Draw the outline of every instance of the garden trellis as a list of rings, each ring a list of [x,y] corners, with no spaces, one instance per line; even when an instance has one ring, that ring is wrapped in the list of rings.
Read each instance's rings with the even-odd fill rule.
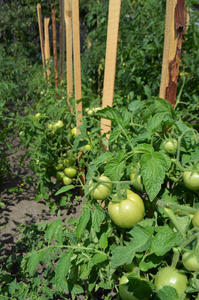
[[[183,30],[185,29],[185,18],[186,14],[185,9],[185,0],[167,0],[166,5],[165,27],[164,46],[160,87],[159,97],[168,100],[174,108],[177,89],[177,82],[179,71],[179,67],[182,43]],[[67,101],[70,106],[70,99],[73,95],[73,80],[74,82],[74,93],[75,103],[76,123],[77,129],[81,125],[83,113],[81,99],[82,95],[81,86],[81,69],[80,50],[79,1],[77,0],[66,0],[60,2],[60,9],[64,9],[64,14],[60,12],[60,19],[64,15],[66,30],[66,61]],[[109,0],[109,7],[108,24],[105,63],[105,67],[103,91],[102,108],[109,106],[113,106],[114,87],[116,66],[117,49],[119,26],[120,16],[121,0]],[[41,5],[38,3],[38,16],[40,35],[43,67],[50,57],[49,48],[49,33],[48,28],[49,22],[49,18],[44,18],[45,43],[43,43],[42,34]],[[105,136],[107,141],[105,146],[108,150],[108,141],[111,130],[111,121],[103,118],[101,120],[101,136]],[[49,75],[49,70],[47,67],[47,75]],[[65,42],[62,41],[61,48]],[[43,53],[43,48],[45,48],[45,53]],[[73,78],[73,70],[74,72],[74,81]],[[64,29],[62,23],[61,28]],[[63,36],[61,32],[59,36]],[[55,58],[53,63],[56,63]],[[60,77],[62,76],[60,72]]]

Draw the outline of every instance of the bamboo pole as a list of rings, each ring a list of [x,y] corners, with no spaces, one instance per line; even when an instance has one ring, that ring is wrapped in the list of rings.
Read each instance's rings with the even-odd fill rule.
[[[45,56],[46,64],[48,64],[47,69],[47,77],[49,77],[51,72],[50,71],[49,65],[50,55],[50,50],[49,35],[49,26],[50,18],[44,18],[44,27],[45,43]]]
[[[72,52],[72,0],[65,0],[65,15],[66,35],[66,69],[67,91],[67,100],[69,105],[71,104],[70,101],[71,96],[72,98],[73,92],[73,71]],[[72,109],[71,107],[71,111],[72,113]]]
[[[107,34],[106,56],[105,59],[105,74],[104,78],[103,97],[102,108],[105,108],[107,106],[111,106],[111,108],[113,103],[114,87],[115,80],[116,62],[117,48],[118,38],[119,24],[120,14],[121,0],[110,0],[109,5],[108,27]],[[111,121],[106,119],[101,119],[101,135],[111,130]],[[106,137],[108,141],[110,134],[107,134]]]
[[[180,57],[181,53],[182,41],[183,30],[185,26],[185,0],[167,0],[166,5],[166,11],[165,30],[164,45],[163,58],[161,80],[159,97],[168,100],[174,108],[177,89],[177,83],[179,72]]]
[[[60,80],[61,82],[64,78],[65,66],[65,29],[64,6],[64,0],[60,0],[59,2],[60,10]]]
[[[42,4],[38,3],[37,6],[38,21],[39,27],[40,43],[41,48],[42,62],[42,63],[44,70],[46,66],[45,63],[45,59],[44,44],[43,28],[42,20],[41,5]]]
[[[58,74],[57,57],[57,51],[56,34],[56,24],[55,13],[55,9],[54,4],[51,4],[52,20],[52,27],[53,43],[53,48],[54,64],[55,80],[55,88],[58,88]]]

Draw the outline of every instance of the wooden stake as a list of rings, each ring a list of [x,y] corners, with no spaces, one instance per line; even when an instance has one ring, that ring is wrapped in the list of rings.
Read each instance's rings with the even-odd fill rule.
[[[109,5],[109,14],[108,21],[107,40],[106,50],[105,67],[105,73],[104,80],[103,95],[103,99],[102,108],[105,108],[106,106],[110,106],[112,107],[113,102],[114,88],[115,76],[116,66],[116,62],[117,46],[118,38],[119,24],[120,14],[121,0],[110,0]],[[101,135],[111,130],[111,121],[106,119],[101,119]],[[107,139],[107,141],[110,135],[106,134]]]
[[[81,99],[81,71],[80,50],[80,39],[79,18],[79,0],[73,0],[72,3],[72,19],[73,35],[73,39],[74,67],[74,71],[75,91],[75,95],[76,123],[77,128],[82,122],[82,102],[76,102]],[[83,185],[85,185],[86,180],[85,179],[85,168],[84,165],[81,169],[80,167],[78,171],[83,172],[80,179]],[[78,162],[83,158],[83,154],[81,151],[78,158]],[[78,129],[77,134],[79,134],[80,133]],[[83,190],[81,190],[82,195],[83,194]]]
[[[71,104],[70,101],[71,96],[72,98],[73,92],[73,71],[72,52],[72,0],[65,0],[65,13],[66,33],[66,66],[67,70],[66,74],[67,86],[67,100],[69,105]],[[72,113],[72,109],[71,107],[71,111]]]
[[[45,43],[45,54],[46,64],[49,64],[50,56],[50,51],[49,36],[49,26],[50,18],[44,18],[44,27]],[[51,73],[48,65],[47,68],[47,77],[49,77],[50,73]]]
[[[55,80],[55,88],[58,88],[58,74],[57,57],[57,51],[56,34],[56,24],[55,13],[55,9],[54,4],[51,4],[52,20],[52,27],[53,43],[53,48],[54,64]]]
[[[61,82],[64,78],[65,66],[65,28],[64,5],[64,0],[60,0],[59,2],[60,8],[60,80]]]
[[[72,5],[72,12],[73,32],[73,42],[74,62],[74,69],[75,89],[75,100],[77,101],[81,99],[81,70],[80,51],[80,40],[79,21],[79,0],[73,0]],[[76,122],[77,128],[82,122],[82,102],[78,103],[76,101]]]
[[[168,100],[174,108],[177,89],[177,81],[179,72],[179,68],[181,51],[183,30],[185,25],[185,0],[167,0],[166,5],[166,12],[165,29],[164,46],[163,57],[162,70],[160,90],[159,97]]]
[[[37,4],[37,8],[38,20],[39,27],[40,41],[41,51],[42,59],[42,63],[44,70],[46,66],[45,63],[45,59],[44,44],[43,29],[42,19],[41,8],[41,4],[39,4],[41,3]]]

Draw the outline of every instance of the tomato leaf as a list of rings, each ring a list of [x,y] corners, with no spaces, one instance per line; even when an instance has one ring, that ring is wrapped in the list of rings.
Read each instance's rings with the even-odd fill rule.
[[[99,244],[102,249],[106,249],[108,245],[108,241],[107,237],[105,233],[101,233],[103,234],[101,235],[99,240]]]
[[[113,128],[113,130],[111,132],[109,139],[109,143],[113,143],[120,135],[122,131],[120,127],[116,126],[118,127]]]
[[[152,202],[159,192],[164,181],[166,170],[167,172],[170,166],[170,161],[167,156],[163,153],[157,152],[152,153],[154,154],[144,154],[142,155],[140,165],[141,163],[141,173],[143,180],[143,181],[145,188],[150,200],[151,200]]]
[[[60,258],[57,264],[55,271],[55,280],[56,288],[59,289],[60,289],[61,285],[65,278],[68,273],[71,263],[71,259],[73,255],[73,253],[72,251],[68,253],[64,252],[62,253]]]
[[[64,186],[58,190],[55,194],[55,196],[60,195],[58,194],[64,193],[74,188],[74,185],[67,185],[69,186]]]
[[[154,253],[159,256],[161,256],[167,253],[173,247],[181,244],[183,241],[182,235],[178,232],[173,232],[168,225],[164,225],[166,226],[160,226],[154,229],[158,233],[153,237],[151,245],[149,252]]]
[[[154,300],[179,300],[179,296],[175,288],[174,288],[170,286],[164,286],[163,288],[158,291],[156,295]]]
[[[90,264],[93,268],[93,266],[99,264],[104,261],[107,260],[107,254],[105,253],[99,253],[97,254],[96,254],[93,256],[89,262],[89,266]]]
[[[76,231],[76,235],[79,239],[81,237],[90,219],[90,209],[85,209],[87,210],[84,210],[81,216],[78,221]]]
[[[63,235],[62,228],[62,220],[58,219],[58,220],[53,221],[49,226],[46,231],[45,233],[45,237],[49,245],[53,240],[60,242],[58,243],[62,243],[62,233]]]
[[[150,255],[147,255],[144,260],[141,261],[139,265],[140,269],[144,272],[148,271],[148,270],[156,267],[164,260],[164,256],[158,256],[154,254]]]
[[[120,180],[124,172],[125,165],[125,161],[123,160],[121,161],[117,158],[113,158],[106,164],[105,169],[104,175],[108,177],[112,180]]]
[[[136,274],[131,273],[128,277],[129,282],[128,286],[128,290],[133,293],[134,296],[139,299],[149,298],[152,293],[153,289],[153,284],[145,280],[142,280],[136,276]]]
[[[100,228],[101,224],[105,218],[105,213],[103,209],[100,205],[98,206],[96,205],[94,209],[94,212],[92,214],[92,225],[94,228],[96,232],[100,232]]]
[[[148,121],[147,128],[146,126],[147,130],[147,131],[152,132],[154,133],[160,126],[166,115],[167,116],[168,114],[164,112],[162,113],[155,114],[155,115],[150,117]]]
[[[151,244],[151,242],[153,231],[151,228],[146,229],[138,225],[134,225],[136,226],[128,233],[135,237],[131,239],[131,241],[128,246],[119,246],[115,248],[112,252],[111,263],[111,268],[115,268],[122,265],[126,263],[128,264],[131,263],[133,258],[135,254],[135,252],[147,251],[149,248]]]

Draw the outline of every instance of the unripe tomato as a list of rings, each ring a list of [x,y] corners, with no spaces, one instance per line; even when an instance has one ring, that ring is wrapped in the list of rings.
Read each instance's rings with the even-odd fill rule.
[[[172,267],[165,267],[161,269],[160,269],[156,275],[155,278],[155,284],[157,291],[161,289],[165,286],[170,286],[176,289],[177,292],[179,296],[183,295],[188,285],[188,280],[186,275],[178,270]]]
[[[195,255],[190,255],[190,256],[188,259],[187,256],[191,253],[189,252],[185,252],[182,257],[182,261],[185,268],[190,271],[198,271],[199,269],[199,255],[198,257]]]
[[[195,171],[196,172],[189,171],[185,171],[183,174],[183,179],[184,183],[189,189],[194,190],[199,190],[199,173]]]
[[[77,136],[77,127],[74,127],[71,131],[71,133],[73,136]]]
[[[72,179],[66,176],[64,176],[63,179],[63,184],[66,185],[70,185],[72,183]]]
[[[173,139],[167,139],[169,140],[165,140],[163,144],[163,147],[166,152],[170,154],[175,154],[176,152],[178,143],[177,140]]]
[[[48,123],[47,126],[48,130],[53,130],[54,128],[54,124],[50,123]]]
[[[54,129],[62,128],[64,125],[63,121],[60,120],[53,125]]]
[[[37,113],[36,115],[35,113],[35,118],[38,119],[40,118],[41,114],[42,113]]]
[[[92,147],[90,144],[88,144],[84,146],[83,149],[87,151],[91,151]]]
[[[129,282],[128,278],[124,275],[123,275],[120,280],[119,283],[119,291],[120,297],[124,300],[137,300],[139,299],[134,296],[134,292],[132,292],[128,291],[128,282]]]
[[[98,183],[96,187],[93,190],[93,184],[96,184],[91,181],[89,184],[90,186],[89,190],[91,193],[91,195],[94,199],[99,200],[104,200],[111,195],[112,191],[112,184],[110,183]],[[110,179],[109,178],[105,176],[102,176],[98,178],[101,181],[110,181]]]
[[[199,227],[199,208],[194,215],[192,221],[193,226],[195,227]]]
[[[94,112],[94,110],[92,108],[87,111],[88,116],[93,116]]]
[[[67,177],[72,178],[76,177],[77,173],[77,169],[73,167],[69,167],[64,169],[64,173],[65,173]]]
[[[55,165],[55,169],[58,171],[62,170],[64,166],[63,167],[63,163],[64,162],[60,161]]]
[[[62,181],[64,176],[65,176],[65,173],[61,171],[57,171],[59,172],[56,172],[56,178],[58,181]]]
[[[122,228],[131,228],[136,224],[142,220],[144,216],[145,210],[144,204],[142,200],[139,195],[130,190],[127,190],[127,195],[126,199],[121,200],[121,202],[116,202],[110,201],[108,206],[108,210],[110,217],[114,223],[118,226]],[[117,194],[115,196],[117,199]]]

